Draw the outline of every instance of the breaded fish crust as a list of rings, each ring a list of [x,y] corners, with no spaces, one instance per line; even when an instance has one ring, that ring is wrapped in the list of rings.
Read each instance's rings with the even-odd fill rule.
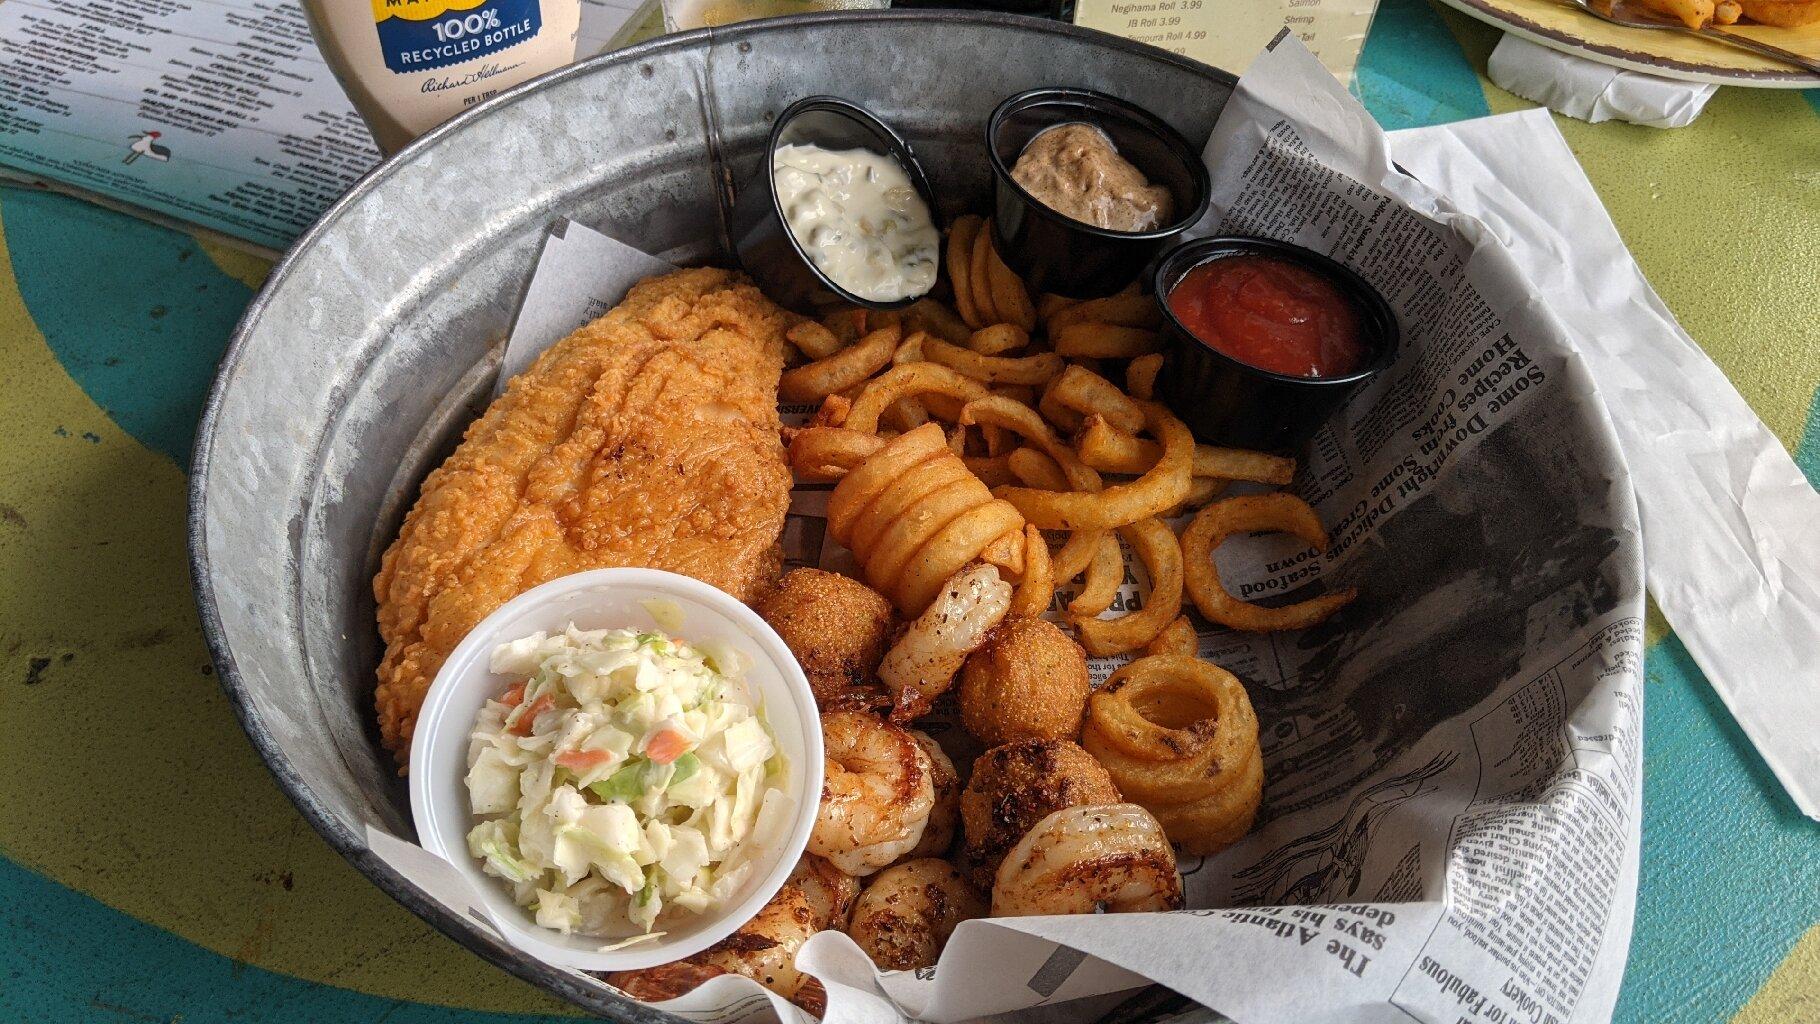
[[[428,477],[373,583],[385,652],[375,699],[384,743],[405,766],[416,715],[431,680],[454,647],[480,620],[517,594],[562,575],[608,566],[657,567],[691,576],[753,602],[776,582],[791,479],[780,440],[776,393],[784,356],[784,330],[801,319],[779,308],[737,273],[717,269],[688,269],[645,280],[615,309],[546,350],[470,428],[456,451]]]

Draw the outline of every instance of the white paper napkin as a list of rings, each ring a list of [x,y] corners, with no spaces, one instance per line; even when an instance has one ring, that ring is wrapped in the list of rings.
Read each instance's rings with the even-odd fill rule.
[[[1680,127],[1693,122],[1716,91],[1717,85],[1677,81],[1615,67],[1557,51],[1507,33],[1498,44],[1489,58],[1488,75],[1493,82],[1506,90],[1568,116],[1594,123],[1615,119],[1658,128]]]

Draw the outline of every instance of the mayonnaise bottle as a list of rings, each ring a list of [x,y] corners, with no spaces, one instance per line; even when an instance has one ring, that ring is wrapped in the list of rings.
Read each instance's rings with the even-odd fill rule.
[[[318,46],[382,150],[389,154],[459,112],[529,78],[574,62],[582,0],[302,0]]]

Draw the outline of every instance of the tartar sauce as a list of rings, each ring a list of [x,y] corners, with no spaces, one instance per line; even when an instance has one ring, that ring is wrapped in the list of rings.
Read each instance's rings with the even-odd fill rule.
[[[469,852],[511,887],[516,902],[534,911],[538,924],[561,932],[620,938],[648,937],[676,914],[699,914],[734,898],[761,865],[758,858],[779,843],[794,802],[781,788],[788,769],[758,706],[747,692],[736,650],[692,645],[661,633],[619,629],[584,631],[572,627],[556,634],[540,632],[499,646],[492,654],[491,670],[522,680],[484,707],[471,734],[466,785],[476,823],[468,836]]]
[[[774,152],[773,180],[779,206],[795,239],[824,275],[852,294],[871,301],[886,302],[923,295],[935,285],[940,237],[927,206],[901,165],[889,156],[861,149],[834,151],[811,145],[784,145]]]

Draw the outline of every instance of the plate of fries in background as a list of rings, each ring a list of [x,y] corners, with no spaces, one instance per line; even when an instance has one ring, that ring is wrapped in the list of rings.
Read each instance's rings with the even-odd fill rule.
[[[1680,32],[1632,28],[1603,21],[1566,0],[1442,0],[1456,10],[1535,43],[1606,64],[1672,79],[1709,84],[1796,89],[1820,87],[1819,75],[1720,41]],[[1820,59],[1820,0],[1649,0],[1641,6],[1694,27],[1712,26],[1813,59]]]

